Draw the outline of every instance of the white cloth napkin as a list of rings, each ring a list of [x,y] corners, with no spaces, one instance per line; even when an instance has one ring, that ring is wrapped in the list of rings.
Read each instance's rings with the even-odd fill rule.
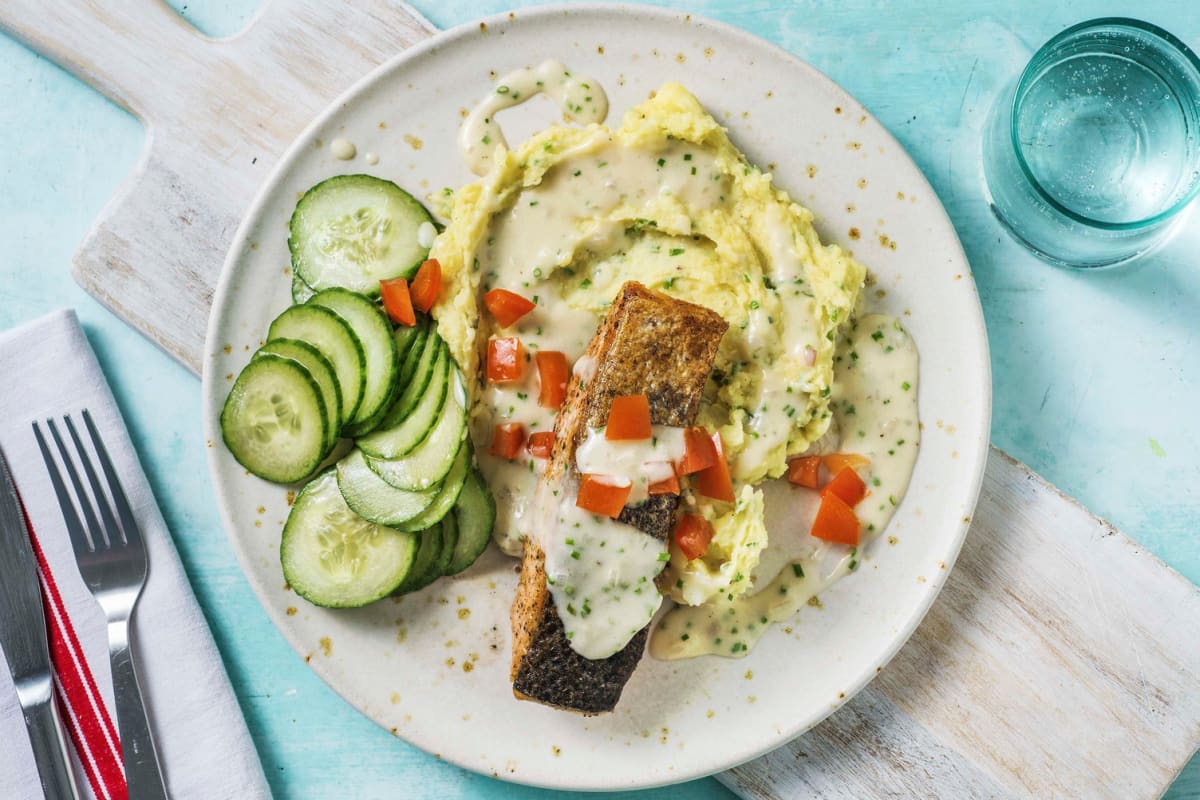
[[[116,723],[104,617],[79,576],[59,506],[31,428],[31,422],[70,413],[86,439],[79,412],[87,407],[98,427],[131,504],[148,549],[149,575],[134,618],[135,658],[170,797],[253,799],[270,797],[258,757],[219,654],[194,595],[97,360],[73,311],[64,310],[0,335],[0,443],[50,571],[113,727]],[[42,791],[9,671],[0,668],[0,797],[15,800],[42,798]],[[110,793],[104,782],[95,780],[105,752],[85,769],[76,753],[74,765],[82,796],[104,798]],[[92,741],[106,739],[102,730],[91,730]]]

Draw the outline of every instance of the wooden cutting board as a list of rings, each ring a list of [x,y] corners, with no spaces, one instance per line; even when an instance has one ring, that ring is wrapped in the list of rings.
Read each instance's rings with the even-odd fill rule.
[[[782,749],[718,776],[731,789],[752,798],[991,797],[1157,797],[1200,744],[1200,590],[1000,451],[993,449],[970,535],[944,590],[915,636],[871,685],[830,719]],[[199,372],[210,302],[228,244],[255,192],[292,140],[329,101],[377,64],[436,31],[415,10],[387,0],[329,4],[313,0],[273,0],[246,31],[231,40],[207,40],[161,2],[86,3],[76,0],[6,0],[0,6],[0,27],[83,79],[142,119],[149,133],[144,157],[94,225],[74,257],[74,273],[84,288],[186,365]]]
[[[856,800],[867,798],[1115,798],[1157,798],[1165,791],[1200,743],[1200,589],[1003,452],[992,447],[980,497],[964,547],[944,588],[915,635],[867,688],[817,728],[768,755],[717,777],[744,797]]]

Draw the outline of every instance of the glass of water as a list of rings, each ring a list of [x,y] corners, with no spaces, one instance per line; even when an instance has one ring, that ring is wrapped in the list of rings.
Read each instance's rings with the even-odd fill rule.
[[[1054,37],[1039,50],[1017,80],[1001,96],[990,113],[983,141],[983,163],[990,207],[1012,236],[1046,261],[1065,266],[1087,268],[1111,266],[1136,258],[1164,242],[1184,218],[1184,210],[1200,190],[1200,59],[1181,41],[1158,27],[1133,19],[1107,18],[1077,24]]]

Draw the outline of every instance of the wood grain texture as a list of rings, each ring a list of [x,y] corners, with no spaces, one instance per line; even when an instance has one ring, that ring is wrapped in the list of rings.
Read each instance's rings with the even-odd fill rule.
[[[198,375],[213,292],[231,239],[258,186],[301,130],[341,92],[376,65],[434,32],[432,26],[406,4],[384,0],[326,4],[317,0],[272,0],[243,34],[218,41],[203,36],[159,0],[111,3],[64,0],[8,0],[0,5],[0,28],[63,66],[139,117],[148,133],[142,159],[92,227],[72,259],[75,279],[91,294]]]
[[[785,747],[718,777],[745,798],[1000,798],[1154,798],[1164,792],[1200,743],[1200,590],[1134,542],[1051,487],[1024,466],[993,448],[969,536],[945,587],[918,631],[873,683],[830,719]]]

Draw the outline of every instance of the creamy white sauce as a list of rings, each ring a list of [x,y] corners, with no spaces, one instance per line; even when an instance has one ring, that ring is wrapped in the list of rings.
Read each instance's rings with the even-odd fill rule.
[[[564,352],[569,365],[582,355],[595,332],[598,321],[595,315],[585,310],[575,309],[560,301],[542,303],[546,295],[523,291],[524,297],[538,297],[538,306],[515,325],[502,331],[491,331],[494,336],[518,336],[530,357],[520,381],[502,384],[486,383],[472,417],[472,436],[477,444],[491,441],[495,425],[504,422],[518,422],[525,425],[527,433],[553,431],[556,410],[542,408],[538,403],[539,383],[533,355],[540,350]],[[524,538],[531,533],[531,525],[528,514],[533,502],[533,493],[545,462],[530,456],[524,448],[518,457],[510,461],[497,458],[487,453],[484,445],[479,459],[480,467],[496,500],[497,514],[493,537],[504,552],[514,556],[520,555]]]
[[[367,152],[364,157],[364,159],[368,165],[375,165],[379,163],[379,157],[377,153],[371,152]]]
[[[826,571],[821,571],[818,564],[830,562],[830,552],[824,551],[810,560],[799,560],[787,564],[770,583],[752,595],[745,595],[729,600],[722,597],[698,607],[679,606],[668,612],[651,633],[648,652],[659,660],[672,660],[712,654],[740,658],[748,653],[772,624],[789,620],[823,590],[851,571],[851,563],[857,564],[856,556],[847,553],[836,559]]]
[[[538,94],[545,94],[558,103],[566,119],[582,124],[603,122],[607,115],[608,105],[606,94],[598,82],[584,75],[574,74],[557,61],[547,60],[537,67],[517,70],[502,77],[489,95],[472,109],[460,129],[459,140],[460,153],[468,167],[477,175],[485,175],[492,165],[497,148],[508,149],[508,144],[494,116],[501,111],[520,104]]]
[[[592,380],[596,373],[598,366],[596,359],[588,356],[581,356],[575,363],[572,369],[572,374],[585,382]]]
[[[510,208],[495,217],[481,253],[487,283],[521,292],[549,278],[556,269],[570,263],[580,249],[603,254],[613,248],[651,203],[668,196],[677,199],[684,218],[719,206],[727,196],[729,180],[718,170],[711,156],[691,143],[666,141],[661,148],[647,147],[631,148],[610,144],[607,135],[598,137],[592,150],[564,159],[549,170],[538,185],[520,191]]]
[[[750,595],[721,597],[699,607],[678,606],[669,611],[651,633],[649,651],[656,658],[670,660],[708,654],[740,657],[749,652],[772,624],[788,620],[826,588],[860,566],[862,548],[886,526],[907,489],[920,443],[916,396],[919,358],[914,344],[895,318],[871,314],[856,321],[837,349],[832,397],[833,427],[840,432],[840,443],[828,436],[823,442],[831,451],[864,454],[872,463],[863,473],[869,493],[855,510],[863,527],[863,541],[859,548],[850,548],[805,536],[777,542],[776,532],[809,528],[816,505],[817,493],[776,482],[767,501],[768,526],[774,535],[754,578],[756,585],[773,572],[775,577]]]
[[[579,473],[603,476],[614,486],[632,486],[627,504],[637,504],[648,498],[648,488],[651,484],[674,477],[674,463],[682,459],[685,451],[684,432],[682,428],[657,425],[652,427],[651,439],[634,441],[611,441],[605,438],[605,429],[590,429],[575,452],[576,466]]]
[[[330,143],[330,151],[333,156],[340,160],[352,160],[357,155],[357,147],[350,141],[341,137],[333,139]]]
[[[417,231],[417,237],[419,245],[424,248],[431,247],[437,235],[437,228],[431,223],[427,221],[420,224]]]
[[[563,491],[557,504],[553,529],[539,532],[539,541],[546,554],[545,566],[548,585],[572,649],[589,660],[606,658],[622,649],[636,633],[646,626],[660,607],[662,600],[654,581],[667,559],[666,544],[626,524],[592,514],[577,507],[575,490]]]
[[[534,493],[545,462],[531,456],[524,447],[513,461],[501,459],[488,453],[485,446],[480,448],[479,466],[496,502],[497,514],[493,537],[504,552],[515,557],[521,554],[523,540],[533,532],[530,511],[534,506]],[[540,407],[537,402],[538,391],[536,371],[530,362],[520,382],[510,384],[486,384],[472,420],[473,441],[487,443],[492,439],[495,425],[505,422],[519,422],[525,426],[527,434],[553,430],[555,410]]]
[[[839,452],[863,454],[871,460],[870,468],[864,475],[870,494],[854,509],[863,526],[864,538],[883,531],[906,491],[918,453],[920,435],[917,404],[918,353],[915,345],[898,320],[888,316],[872,314],[858,319],[837,352],[831,407],[841,438]]]

